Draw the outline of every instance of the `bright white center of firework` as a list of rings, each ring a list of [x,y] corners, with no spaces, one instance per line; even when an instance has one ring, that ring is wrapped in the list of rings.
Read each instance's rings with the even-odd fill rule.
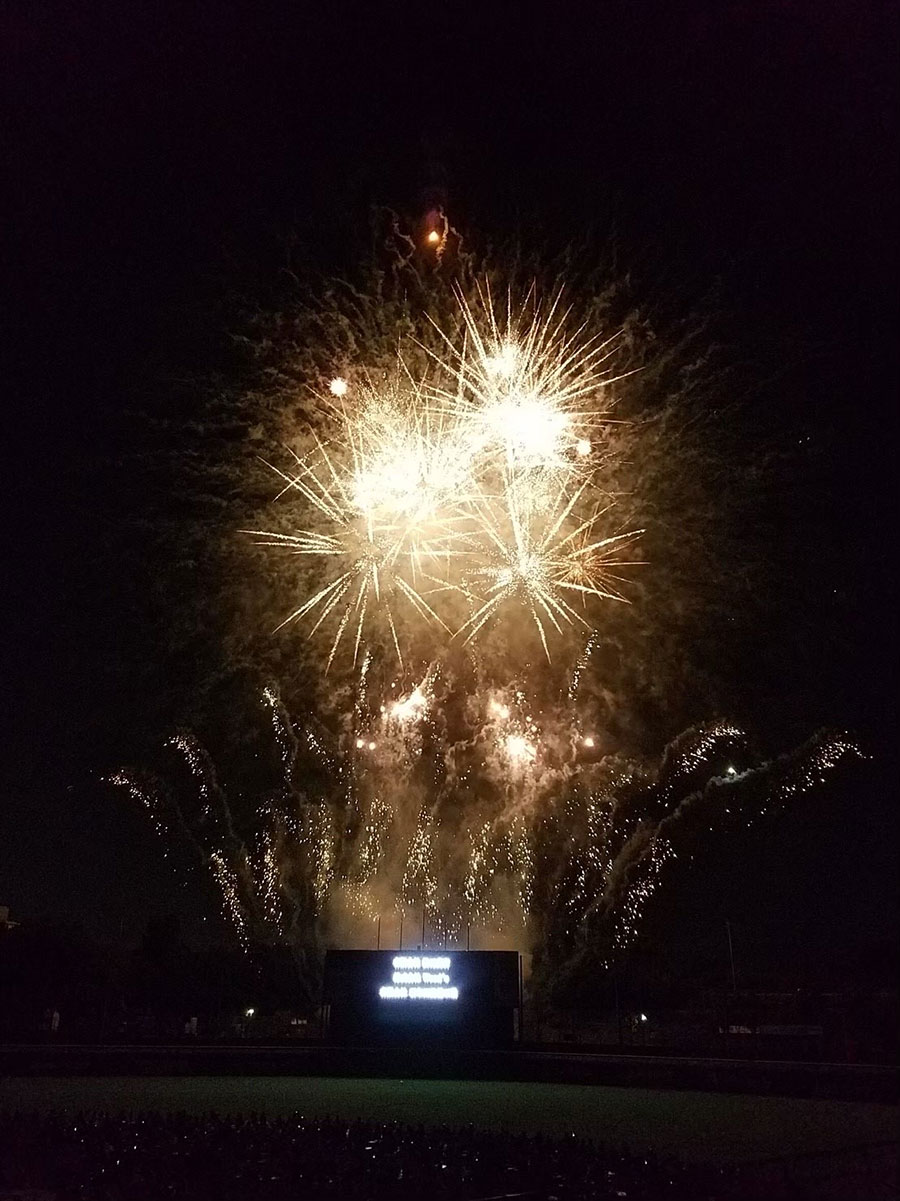
[[[348,385],[346,380],[340,377],[336,377],[330,381],[329,389],[331,394],[337,397],[343,397],[348,392]]]
[[[536,747],[521,735],[509,735],[505,740],[505,746],[507,754],[513,761],[523,763],[533,762],[536,757]]]
[[[428,702],[420,688],[416,688],[408,697],[393,703],[390,709],[390,716],[401,723],[416,720],[423,715]]]
[[[399,513],[407,513],[414,510],[424,497],[418,487],[418,473],[412,478],[403,472],[401,465],[397,463],[381,465],[357,477],[354,493],[354,505],[361,513],[370,513],[377,510],[388,510]]]
[[[497,439],[504,442],[515,454],[531,458],[543,458],[557,453],[569,422],[568,415],[557,410],[552,404],[533,395],[511,395],[498,400],[491,404],[486,415],[488,423]]]
[[[513,564],[507,565],[494,569],[493,574],[494,583],[492,588],[493,592],[511,590],[520,586],[527,588],[540,587],[546,575],[546,565],[541,557],[529,552],[521,552]]]
[[[410,520],[425,520],[433,514],[443,499],[457,488],[461,470],[458,457],[448,453],[428,454],[420,443],[413,441],[412,445],[392,448],[379,455],[363,469],[358,471],[353,482],[353,505],[360,513],[368,515],[378,513],[394,515]]]
[[[579,439],[576,444],[576,452],[581,457],[587,457],[591,452],[591,442],[587,439]]]
[[[519,355],[517,347],[511,343],[505,343],[493,354],[484,358],[484,366],[488,375],[493,378],[509,379],[513,376],[516,370]]]
[[[517,564],[517,575],[523,580],[529,582],[537,582],[545,573],[545,564],[539,556],[530,553],[520,554]]]

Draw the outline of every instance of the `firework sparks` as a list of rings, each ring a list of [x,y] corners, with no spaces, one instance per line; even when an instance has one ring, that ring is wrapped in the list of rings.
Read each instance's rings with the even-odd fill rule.
[[[427,709],[428,701],[421,688],[417,687],[410,695],[398,701],[392,703],[389,708],[388,714],[391,719],[401,724],[405,724],[417,721],[423,716]]]
[[[310,454],[292,453],[295,464],[289,473],[276,468],[286,493],[298,500],[304,519],[317,521],[298,532],[250,530],[263,545],[337,564],[338,571],[311,591],[281,624],[310,619],[310,637],[331,622],[328,670],[345,638],[352,645],[354,664],[380,620],[387,626],[399,662],[405,662],[395,610],[398,600],[419,619],[471,641],[506,602],[518,602],[536,625],[549,658],[548,632],[572,623],[591,624],[584,612],[589,601],[624,600],[617,571],[637,562],[622,557],[640,531],[609,530],[611,505],[583,464],[592,456],[591,434],[606,420],[606,389],[620,378],[610,371],[618,340],[573,328],[558,292],[545,313],[529,294],[515,320],[509,310],[502,328],[485,289],[477,311],[461,296],[462,327],[457,340],[441,331],[448,353],[433,357],[430,379],[417,382],[401,358],[393,372],[373,379],[360,364],[361,385],[348,404],[348,382],[336,376],[322,405],[332,435],[325,441],[316,433]],[[453,620],[453,597],[469,601],[469,619]]]
[[[420,806],[405,819],[397,806],[403,754],[401,740],[387,739],[383,749],[361,738],[366,764],[335,763],[332,790],[313,797],[297,794],[292,757],[286,767],[279,803],[261,807],[257,827],[248,839],[237,831],[225,790],[214,782],[208,756],[196,742],[181,735],[174,746],[186,759],[196,793],[195,818],[189,818],[161,791],[142,784],[128,771],[115,772],[105,782],[123,788],[148,810],[160,835],[185,834],[219,886],[223,909],[245,949],[258,939],[284,938],[302,920],[317,922],[341,902],[364,923],[404,907],[426,912],[437,936],[455,937],[472,922],[500,930],[511,921],[510,898],[520,921],[556,910],[567,938],[600,930],[610,963],[635,941],[644,912],[675,862],[700,831],[749,823],[823,781],[843,763],[861,757],[857,744],[848,735],[824,735],[780,759],[752,762],[744,731],[722,722],[685,734],[666,750],[657,767],[585,762],[573,729],[574,711],[556,715],[571,727],[568,740],[555,735],[556,745],[568,745],[571,757],[563,777],[548,773],[540,758],[542,734],[517,691],[511,705],[501,695],[485,696],[480,707],[508,792],[488,820],[482,807],[463,838],[447,837],[436,805]],[[415,713],[428,695],[421,685],[396,703]],[[262,698],[272,712],[272,736],[279,745],[281,720],[268,692]],[[360,820],[348,825],[348,798]],[[445,747],[445,770],[452,749]]]
[[[458,343],[439,330],[447,351],[439,361],[443,373],[451,376],[451,383],[436,386],[436,395],[451,413],[461,417],[473,432],[473,447],[492,455],[499,449],[509,467],[557,467],[571,462],[572,454],[583,454],[578,445],[586,442],[590,450],[590,432],[611,419],[611,387],[630,373],[614,371],[620,334],[588,329],[587,324],[573,322],[571,309],[563,304],[563,290],[559,288],[543,310],[533,287],[518,305],[509,293],[504,317],[498,313],[488,286],[478,287],[474,301],[458,292],[463,324],[463,338]]]
[[[547,624],[561,635],[562,623],[590,628],[590,623],[566,598],[573,593],[583,602],[590,598],[621,601],[626,599],[613,585],[619,578],[611,569],[627,565],[619,556],[622,548],[632,542],[640,532],[618,533],[602,538],[593,538],[599,515],[593,514],[570,529],[567,524],[584,490],[583,484],[571,496],[561,489],[548,516],[546,508],[540,516],[528,511],[514,486],[506,492],[507,507],[501,524],[485,509],[481,510],[482,528],[488,540],[488,565],[475,570],[474,577],[487,583],[487,597],[462,628],[470,642],[505,602],[518,601],[532,618],[548,661],[551,657],[547,637]]]
[[[537,747],[524,736],[517,734],[512,734],[505,737],[503,745],[505,752],[511,762],[516,765],[526,765],[534,762],[537,756]]]
[[[368,926],[382,915],[419,909],[440,937],[454,937],[472,921],[508,929],[535,915],[574,938],[601,930],[611,957],[632,943],[645,910],[694,830],[754,816],[819,783],[857,749],[848,736],[823,739],[782,761],[753,761],[744,732],[726,722],[690,731],[668,747],[658,763],[607,754],[616,737],[578,702],[584,676],[609,642],[602,616],[627,601],[641,522],[620,516],[623,494],[616,411],[623,345],[622,335],[576,319],[559,289],[542,305],[534,289],[498,307],[486,283],[463,295],[426,335],[369,362],[341,352],[317,386],[317,411],[310,430],[288,433],[290,466],[272,468],[281,481],[272,528],[247,530],[259,544],[297,558],[293,607],[278,628],[297,622],[323,649],[324,670],[346,667],[349,698],[332,733],[292,720],[275,687],[262,692],[283,776],[241,827],[198,742],[180,733],[168,742],[197,797],[193,818],[122,771],[108,778],[145,806],[159,832],[187,834],[216,882],[241,944],[337,923],[349,912]],[[535,663],[561,687],[546,705],[525,687]],[[418,236],[439,256],[447,237],[433,229]],[[541,660],[569,662],[564,672],[549,672]]]

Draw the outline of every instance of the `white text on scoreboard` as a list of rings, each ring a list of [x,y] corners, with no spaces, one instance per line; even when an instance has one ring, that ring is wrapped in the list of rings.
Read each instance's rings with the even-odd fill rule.
[[[383,999],[398,1000],[458,1000],[459,988],[451,983],[451,956],[398,955],[393,958],[392,983],[379,987],[379,997]]]

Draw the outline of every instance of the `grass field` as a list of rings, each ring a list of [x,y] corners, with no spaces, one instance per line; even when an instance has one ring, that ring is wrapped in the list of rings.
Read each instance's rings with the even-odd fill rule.
[[[308,1117],[330,1115],[418,1124],[464,1125],[561,1135],[571,1132],[612,1145],[652,1151],[696,1162],[742,1163],[778,1156],[832,1153],[897,1139],[897,1110],[894,1106],[851,1102],[559,1084],[317,1077],[255,1077],[8,1077],[0,1080],[0,1110],[76,1111],[80,1110],[149,1111],[300,1113]]]

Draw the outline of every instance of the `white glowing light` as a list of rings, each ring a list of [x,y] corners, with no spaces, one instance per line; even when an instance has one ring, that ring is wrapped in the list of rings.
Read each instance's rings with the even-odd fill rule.
[[[252,1007],[246,1009],[245,1014],[246,1018],[252,1018],[255,1013],[255,1009]]]
[[[392,975],[392,983],[396,985],[418,985],[425,984],[450,985],[450,973],[440,972],[395,971]]]
[[[409,696],[392,704],[390,708],[390,716],[399,722],[403,723],[416,720],[423,715],[427,706],[427,699],[418,686]]]
[[[357,749],[363,749],[365,745],[365,741],[361,738],[356,738],[356,745]]]
[[[593,748],[595,744],[594,738],[589,735],[583,738],[583,745],[587,748]]]
[[[414,986],[410,987],[389,985],[379,987],[379,997],[383,999],[392,999],[457,1000],[459,996],[459,990],[456,986],[450,987]]]
[[[459,988],[451,983],[451,957],[427,955],[398,955],[393,957],[392,964],[394,969],[391,984],[379,987],[379,997],[383,999],[438,1000],[458,1000]]]
[[[486,285],[477,286],[477,300],[458,293],[462,324],[450,332],[437,328],[443,348],[432,353],[434,379],[416,378],[400,355],[395,370],[357,378],[352,407],[344,402],[350,386],[341,376],[331,380],[327,420],[311,434],[305,456],[290,447],[291,469],[274,468],[303,515],[316,521],[293,530],[248,530],[262,545],[321,560],[324,571],[310,574],[318,584],[281,623],[307,623],[309,638],[325,627],[330,644],[326,672],[342,647],[355,662],[388,633],[401,666],[405,656],[394,615],[398,605],[468,644],[495,618],[517,606],[534,622],[549,660],[548,637],[575,623],[590,627],[589,601],[621,600],[618,570],[636,564],[624,555],[639,532],[603,534],[609,505],[597,505],[585,468],[576,462],[606,412],[603,391],[618,379],[613,366],[620,341],[573,322],[559,291],[542,307],[533,291],[502,314]],[[436,227],[422,235],[439,252],[447,237]],[[455,595],[467,600],[470,616],[459,626],[465,610],[447,603]]]
[[[489,376],[509,379],[514,375],[519,357],[519,352],[514,343],[504,343],[494,354],[484,356],[484,368]]]
[[[451,965],[451,958],[447,956],[429,956],[394,956],[392,963],[394,970],[402,970],[406,969],[413,970],[427,969],[438,970],[449,970]]]
[[[514,394],[496,400],[484,409],[484,421],[495,440],[506,446],[512,455],[540,461],[552,459],[559,454],[563,435],[569,423],[569,414],[556,410],[552,404],[535,395]]]
[[[433,229],[428,234],[426,239],[428,243],[432,245],[436,245],[440,240],[440,235],[438,231]]]
[[[510,714],[509,707],[494,700],[493,700],[490,703],[489,708],[492,715],[504,720],[508,720]]]
[[[369,742],[368,745],[368,749],[373,752],[376,748],[376,743],[374,742]]]
[[[591,452],[591,443],[589,439],[584,438],[578,440],[576,443],[576,453],[581,457],[587,457]]]
[[[507,755],[515,762],[524,763],[529,763],[535,760],[537,753],[536,747],[521,735],[509,735],[505,740],[505,747]]]

